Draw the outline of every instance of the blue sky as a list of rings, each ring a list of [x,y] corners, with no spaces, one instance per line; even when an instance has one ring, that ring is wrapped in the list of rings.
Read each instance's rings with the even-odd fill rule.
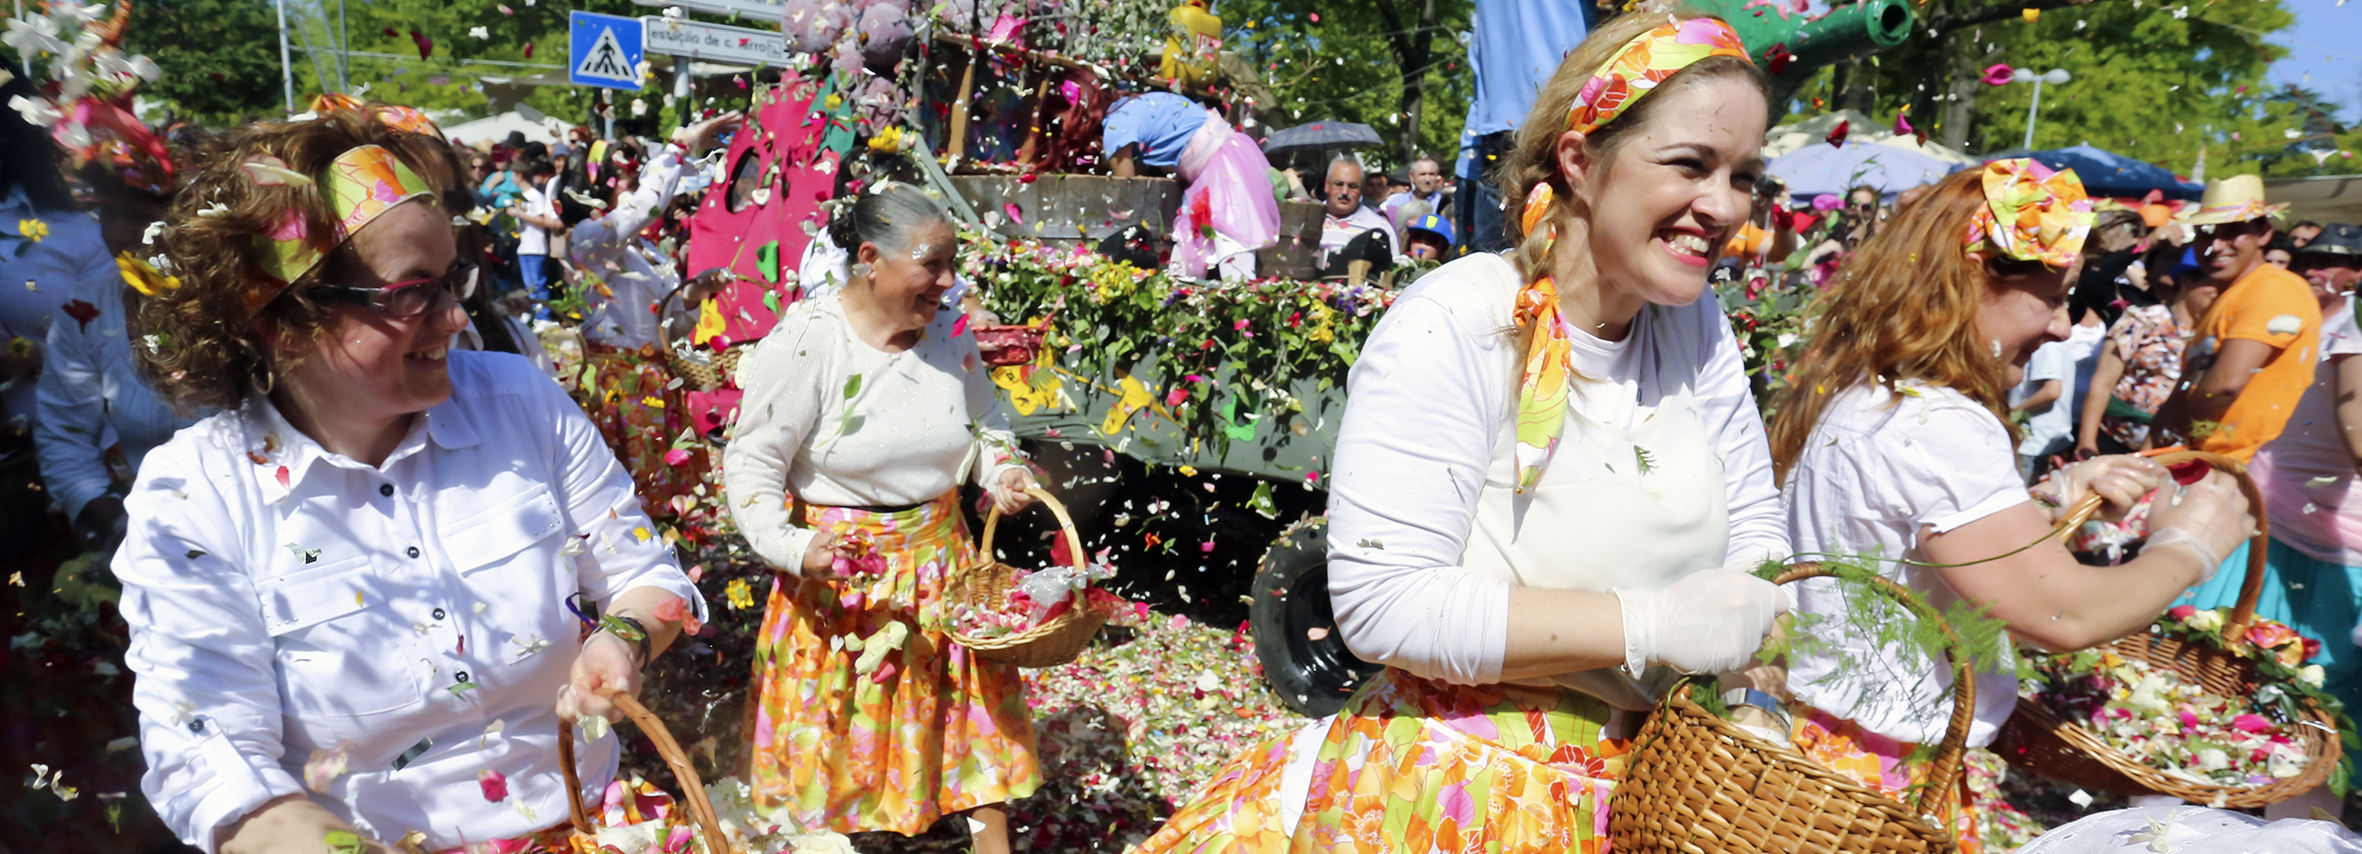
[[[2270,37],[2266,41],[2291,49],[2291,54],[2275,63],[2269,73],[2271,83],[2307,85],[2343,106],[2342,118],[2350,122],[2362,121],[2362,38],[2362,0],[2281,0],[2296,16],[2296,26]]]

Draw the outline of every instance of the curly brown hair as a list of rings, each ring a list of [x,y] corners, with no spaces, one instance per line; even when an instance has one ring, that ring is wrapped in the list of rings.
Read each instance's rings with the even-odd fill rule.
[[[168,211],[159,247],[180,285],[146,294],[126,291],[127,324],[139,368],[157,394],[184,416],[205,407],[232,409],[269,390],[308,348],[290,347],[287,342],[320,341],[333,315],[304,291],[321,273],[308,274],[249,317],[245,294],[271,280],[256,263],[259,236],[275,231],[291,210],[304,218],[310,234],[337,235],[338,224],[321,185],[258,184],[242,167],[252,156],[275,155],[295,172],[320,177],[334,158],[354,148],[374,144],[388,149],[432,184],[446,212],[470,209],[462,163],[449,143],[437,137],[397,130],[374,117],[378,103],[356,110],[332,112],[304,122],[259,122],[210,140],[197,152],[182,188]]]

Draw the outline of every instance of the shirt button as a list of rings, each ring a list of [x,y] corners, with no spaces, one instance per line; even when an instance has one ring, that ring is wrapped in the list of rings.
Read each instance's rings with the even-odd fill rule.
[[[379,492],[383,496],[390,497],[394,495],[394,488],[389,484],[384,484],[380,486]]]
[[[464,670],[460,670],[455,673],[455,681],[459,683],[465,683],[470,682],[470,674]]]
[[[432,612],[432,618],[438,621],[446,618],[446,611],[441,608],[435,608]]]
[[[417,547],[413,546],[406,549],[406,555],[410,558],[418,558],[420,554],[420,550]]]
[[[201,719],[193,719],[189,721],[188,728],[193,733],[202,733],[204,729],[204,721]]]

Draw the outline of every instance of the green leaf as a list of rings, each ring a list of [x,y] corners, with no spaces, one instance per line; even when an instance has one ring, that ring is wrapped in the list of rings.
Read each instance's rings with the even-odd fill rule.
[[[843,399],[850,401],[858,395],[862,382],[862,375],[855,374],[849,377],[844,387],[843,394]]]

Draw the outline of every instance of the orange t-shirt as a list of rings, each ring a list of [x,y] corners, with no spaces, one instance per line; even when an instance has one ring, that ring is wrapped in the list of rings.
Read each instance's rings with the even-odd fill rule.
[[[1740,229],[1735,232],[1723,251],[1723,257],[1752,257],[1763,251],[1773,237],[1772,232],[1750,223],[1743,223]]]
[[[2184,379],[2195,379],[2212,367],[2223,343],[2235,339],[2254,340],[2279,349],[2241,391],[2214,428],[2194,424],[2195,447],[2248,461],[2256,450],[2279,435],[2312,380],[2322,322],[2318,302],[2304,278],[2266,263],[2235,282],[2219,296],[2202,319],[2187,352]]]

